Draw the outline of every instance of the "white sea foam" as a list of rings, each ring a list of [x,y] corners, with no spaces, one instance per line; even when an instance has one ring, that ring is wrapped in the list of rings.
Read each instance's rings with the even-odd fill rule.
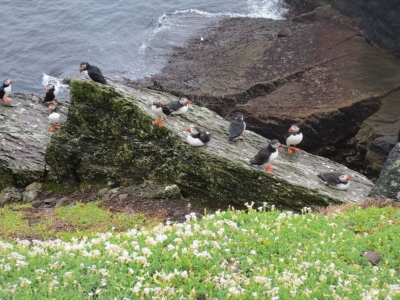
[[[61,81],[62,79],[57,78],[43,73],[42,80],[42,84],[45,88],[48,84],[52,84],[59,88],[60,92],[62,92],[68,90],[68,85],[62,84]]]

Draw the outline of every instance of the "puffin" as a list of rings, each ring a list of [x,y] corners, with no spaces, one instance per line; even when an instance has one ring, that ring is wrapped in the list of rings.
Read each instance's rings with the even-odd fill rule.
[[[79,69],[80,73],[85,72],[90,79],[89,81],[92,81],[97,82],[103,84],[107,84],[107,83],[101,71],[97,66],[91,65],[87,62],[82,62],[80,65]]]
[[[2,86],[0,86],[0,99],[2,99],[5,104],[11,103],[8,97],[10,95],[11,91],[11,84],[15,83],[14,82],[14,81],[10,79],[5,79]]]
[[[195,146],[202,146],[207,145],[210,141],[212,137],[210,133],[205,131],[201,131],[199,127],[194,125],[190,125],[186,130],[188,132],[187,137],[187,141],[190,145]]]
[[[163,114],[167,116],[172,115],[178,115],[187,113],[188,109],[188,104],[192,103],[190,101],[190,100],[185,97],[183,97],[178,100],[179,101],[174,101],[169,103],[162,106],[162,110]]]
[[[350,185],[350,181],[354,180],[351,176],[347,174],[342,172],[332,171],[333,172],[329,172],[321,173],[317,174],[318,178],[324,182],[324,183],[333,188],[341,190],[346,190]]]
[[[264,146],[250,162],[251,165],[262,165],[266,163],[265,170],[272,173],[273,169],[271,168],[270,163],[271,163],[278,158],[278,148],[283,146],[282,145],[277,139],[272,139],[268,145]]]
[[[53,84],[48,84],[46,87],[46,93],[45,98],[42,103],[46,106],[49,106],[50,104],[57,105],[59,104],[57,100],[55,100],[59,92],[59,88]]]
[[[300,143],[301,142],[303,138],[303,134],[300,132],[300,128],[296,125],[292,125],[289,129],[288,131],[289,133],[284,136],[286,140],[287,150],[288,148],[288,153],[291,154],[295,151],[300,151],[300,149],[296,148],[296,145]],[[290,145],[293,145],[293,151],[290,147]]]
[[[61,114],[57,113],[57,108],[55,105],[51,104],[50,104],[48,108],[49,114],[48,118],[50,127],[49,130],[52,132],[61,128],[60,124],[59,126],[60,115]]]
[[[153,102],[151,108],[152,112],[158,117],[154,122],[156,124],[160,127],[163,127],[164,125],[164,121],[161,119],[164,115],[162,108],[162,102],[159,98],[154,101]]]
[[[230,122],[229,129],[229,139],[228,137],[229,142],[233,142],[237,140],[242,140],[244,139],[243,136],[242,136],[245,130],[246,126],[246,124],[243,120],[243,115],[241,114],[237,114],[236,118]]]

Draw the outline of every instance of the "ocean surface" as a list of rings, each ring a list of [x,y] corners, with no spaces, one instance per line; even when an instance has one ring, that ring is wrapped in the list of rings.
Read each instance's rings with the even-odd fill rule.
[[[160,71],[167,60],[167,55],[177,46],[184,46],[188,39],[194,36],[208,24],[221,18],[244,17],[282,19],[285,11],[281,0],[150,0],[144,1],[140,0],[55,0],[51,1],[41,0],[0,0],[0,82],[8,78],[15,80],[11,91],[45,95],[44,86],[48,83],[54,83],[60,87],[59,99],[69,99],[68,88],[60,83],[63,78],[74,76],[81,76],[78,70],[80,62],[86,61],[99,67],[105,76],[116,79],[129,78],[134,80],[150,76]]]

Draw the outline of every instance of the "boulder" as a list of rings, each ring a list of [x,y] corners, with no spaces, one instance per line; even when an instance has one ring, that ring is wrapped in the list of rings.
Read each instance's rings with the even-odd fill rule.
[[[242,113],[249,129],[269,139],[278,138],[283,142],[283,136],[292,124],[299,124],[304,136],[301,147],[306,150],[342,163],[348,163],[347,157],[358,155],[355,137],[364,121],[378,110],[382,102],[400,88],[400,61],[390,54],[377,48],[360,31],[349,25],[350,21],[328,6],[319,8],[309,15],[290,20],[277,20],[241,18],[226,19],[212,25],[199,34],[204,37],[204,42],[200,42],[197,38],[193,38],[186,47],[177,48],[162,71],[143,81],[150,88],[167,92],[178,96],[183,95],[187,96],[196,104],[207,107],[229,120],[233,119],[237,113]]]
[[[24,192],[23,193],[23,202],[26,203],[30,203],[37,198],[41,190],[42,184],[43,183],[35,182],[26,187]]]
[[[71,104],[68,114],[68,119],[62,129],[53,135],[46,152],[46,161],[50,167],[50,176],[61,182],[108,184],[116,187],[116,193],[128,194],[129,190],[121,192],[123,187],[139,185],[149,181],[161,186],[176,185],[185,197],[195,196],[217,202],[241,204],[253,201],[259,203],[266,202],[282,209],[300,210],[305,206],[325,206],[331,203],[356,202],[364,201],[373,184],[365,177],[325,158],[312,155],[304,151],[291,155],[281,149],[281,158],[274,163],[275,173],[268,173],[262,168],[256,168],[249,165],[250,160],[268,140],[246,129],[244,141],[229,144],[227,132],[229,123],[215,113],[203,107],[191,104],[188,115],[167,117],[165,126],[161,128],[154,124],[155,117],[151,111],[151,103],[159,96],[164,103],[178,99],[173,95],[147,89],[134,85],[127,85],[110,81],[110,86],[103,86],[77,79],[70,79]],[[354,182],[347,191],[334,190],[320,183],[316,173],[328,170],[342,170],[350,173],[354,178]],[[185,128],[194,123],[213,134],[209,147],[192,147],[186,141]]]
[[[8,204],[16,202],[21,202],[22,200],[22,193],[20,189],[13,187],[7,187],[0,192],[0,207],[1,207]]]
[[[0,138],[1,142],[0,153],[0,191],[7,187],[15,186],[18,187],[25,187],[34,182],[42,181],[46,175],[46,165],[44,159],[45,150],[52,134],[49,130],[47,118],[48,114],[46,109],[43,105],[39,103],[40,97],[33,95],[14,93],[11,98],[12,106],[5,106],[0,104]],[[60,107],[61,121],[65,120],[67,108],[66,104]]]
[[[395,145],[395,146],[390,152],[384,165],[381,173],[375,185],[371,191],[370,196],[383,196],[392,199],[396,201],[400,201],[400,142]]]

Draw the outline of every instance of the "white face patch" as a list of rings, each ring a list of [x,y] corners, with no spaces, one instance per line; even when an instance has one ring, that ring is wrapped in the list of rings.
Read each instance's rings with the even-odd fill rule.
[[[6,80],[2,83],[5,85],[10,85],[11,84],[11,80],[9,79]]]

